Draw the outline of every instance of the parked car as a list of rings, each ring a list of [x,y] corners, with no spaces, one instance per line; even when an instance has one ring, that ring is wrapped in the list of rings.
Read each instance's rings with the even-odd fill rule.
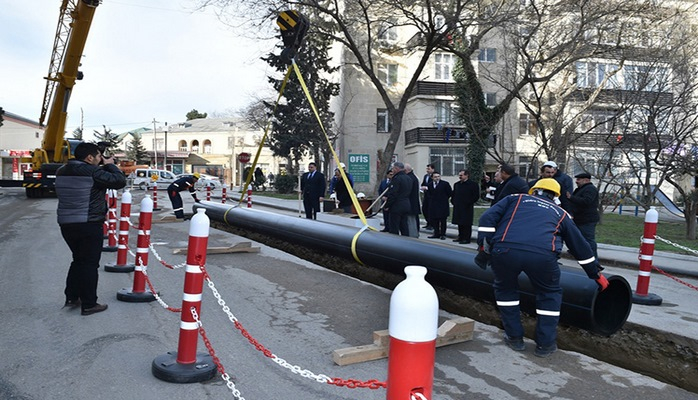
[[[221,188],[222,184],[219,178],[215,176],[210,175],[201,173],[199,179],[196,183],[195,188],[203,190],[209,185],[211,186],[212,190],[217,190]],[[186,174],[180,174],[176,176],[176,179],[187,176],[191,176],[193,175],[188,173]]]
[[[170,184],[176,180],[175,176],[172,172],[164,170],[145,168],[139,168],[134,171],[135,176],[133,180],[133,185],[136,186],[142,190],[144,190],[148,187],[152,187],[154,182],[152,178],[153,175],[158,175],[157,183],[158,189],[166,189]]]

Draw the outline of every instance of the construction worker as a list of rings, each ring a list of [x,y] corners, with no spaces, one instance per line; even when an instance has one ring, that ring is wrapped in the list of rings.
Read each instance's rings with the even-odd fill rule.
[[[494,275],[494,292],[505,332],[504,341],[511,348],[517,351],[526,350],[523,340],[524,332],[520,317],[518,277],[522,271],[526,274],[535,291],[537,320],[535,335],[536,346],[534,355],[545,358],[557,350],[556,340],[562,297],[558,259],[561,253],[563,240],[589,278],[595,280],[602,291],[608,286],[608,281],[600,272],[602,268],[596,259],[592,250],[567,212],[555,203],[555,199],[560,196],[560,184],[552,178],[544,178],[535,183],[528,194],[513,194],[503,198],[484,213],[479,219],[478,238],[479,252],[475,259],[476,264],[483,268],[490,264]]]
[[[195,202],[200,202],[195,193],[195,184],[200,178],[200,173],[193,173],[192,175],[188,175],[178,179],[168,186],[167,192],[173,206],[173,210],[177,219],[185,219],[184,214],[183,201],[180,192],[187,190],[190,192]]]

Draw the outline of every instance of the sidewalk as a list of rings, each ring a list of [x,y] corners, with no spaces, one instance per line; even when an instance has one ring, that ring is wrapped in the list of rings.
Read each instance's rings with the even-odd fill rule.
[[[698,277],[698,256],[684,255],[662,251],[655,251],[653,260],[655,266],[668,273],[692,277]],[[622,267],[637,270],[639,265],[638,257],[639,253],[639,237],[638,240],[638,248],[632,248],[598,243],[598,249],[599,259],[602,265]],[[299,201],[274,198],[261,195],[252,194],[253,206],[257,204],[281,210],[299,213]],[[360,219],[353,219],[344,214],[325,213],[318,214],[318,220],[335,223],[362,226]],[[383,218],[381,212],[368,219],[369,225],[382,230]],[[450,223],[447,228],[447,237],[454,239],[457,235],[457,227]],[[239,200],[240,192],[235,190],[229,197]],[[473,239],[477,234],[477,227],[473,226]],[[422,229],[419,236],[430,232]],[[476,248],[474,243],[464,247]],[[571,258],[565,253],[562,258]],[[660,214],[660,223],[664,219]],[[447,244],[452,244],[451,240],[447,240]],[[465,246],[454,244],[454,246]]]

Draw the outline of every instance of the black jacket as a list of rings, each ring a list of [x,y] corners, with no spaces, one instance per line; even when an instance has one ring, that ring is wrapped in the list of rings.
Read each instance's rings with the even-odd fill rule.
[[[303,196],[303,200],[316,200],[324,196],[326,189],[326,181],[324,176],[320,171],[315,171],[311,179],[310,177],[311,173],[309,172],[304,173],[301,178],[301,189]]]
[[[465,181],[460,181],[460,180],[453,185],[453,192],[451,200],[451,204],[453,205],[453,214],[452,223],[462,225],[467,224],[472,225],[474,217],[474,204],[479,200],[479,185],[471,180],[469,179]]]
[[[126,178],[122,171],[115,165],[111,164],[100,166],[94,166],[84,161],[72,159],[56,171],[56,191],[58,199],[57,217],[59,225],[65,224],[95,222],[104,222],[107,211],[107,204],[105,199],[106,189],[119,189],[126,186]]]
[[[495,198],[492,203],[492,206],[503,198],[512,194],[528,194],[529,186],[527,182],[517,174],[515,173],[500,184],[497,189],[495,193]]]
[[[587,183],[575,189],[569,200],[572,206],[572,213],[574,221],[577,225],[581,225],[591,223],[595,223],[599,222],[600,218],[598,210],[599,202],[599,196],[598,191],[592,183]]]
[[[410,196],[413,186],[413,182],[412,178],[406,175],[404,171],[400,171],[395,174],[391,180],[389,189],[386,194],[387,200],[384,208],[389,210],[390,213],[398,213],[409,214],[411,210]]]

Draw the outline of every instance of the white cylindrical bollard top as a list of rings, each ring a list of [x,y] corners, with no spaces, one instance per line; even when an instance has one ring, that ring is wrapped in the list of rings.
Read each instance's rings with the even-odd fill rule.
[[[405,341],[416,342],[425,342],[435,340],[437,336],[438,324],[438,313],[439,307],[438,298],[434,289],[424,278],[427,272],[427,268],[420,266],[407,266],[404,270],[407,278],[397,285],[392,294],[390,302],[389,335],[393,338]]]
[[[150,195],[145,195],[145,196],[141,202],[140,209],[141,212],[148,212],[152,213],[154,205]]]
[[[125,190],[122,195],[122,204],[125,203],[126,203],[130,204],[132,201],[132,195],[129,190]]]
[[[189,230],[189,235],[196,237],[208,237],[210,229],[210,220],[206,213],[204,208],[198,208],[196,214],[192,217]]]
[[[647,213],[646,211],[645,222],[650,223],[657,223],[658,221],[658,213],[655,207],[651,206],[649,211],[648,209]]]

